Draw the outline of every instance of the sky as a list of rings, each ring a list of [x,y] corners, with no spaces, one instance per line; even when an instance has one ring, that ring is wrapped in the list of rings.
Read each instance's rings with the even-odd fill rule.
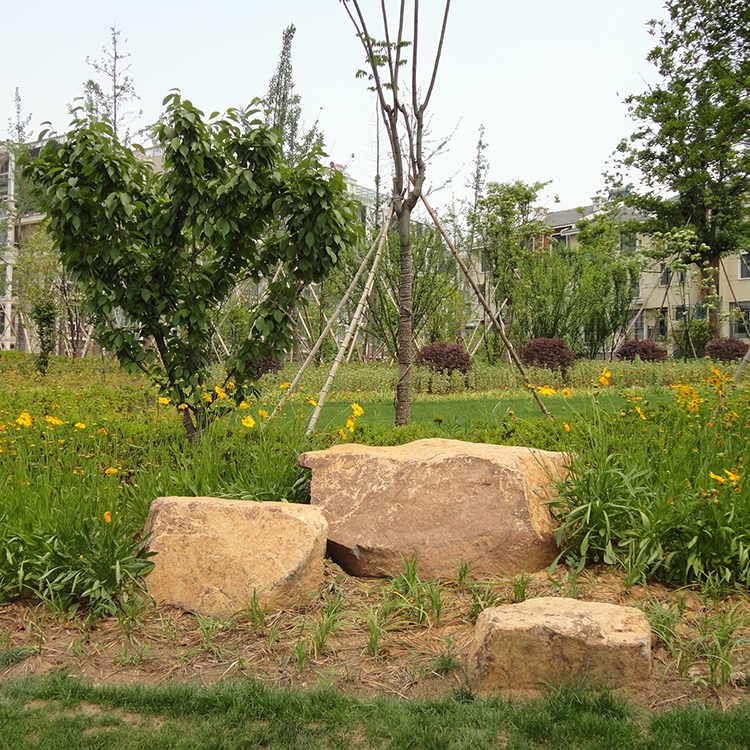
[[[360,184],[373,188],[377,167],[376,97],[354,73],[365,65],[362,47],[340,0],[155,0],[37,1],[30,10],[15,2],[4,10],[3,62],[0,68],[0,128],[13,116],[15,87],[19,87],[24,115],[32,114],[31,129],[36,136],[45,120],[64,133],[70,120],[66,106],[81,94],[84,81],[98,76],[85,60],[100,58],[113,25],[121,30],[133,82],[141,99],[132,106],[143,111],[141,126],[157,120],[166,94],[175,87],[205,113],[246,106],[255,97],[264,96],[278,61],[283,31],[291,23],[297,27],[292,49],[295,87],[308,125],[318,118],[330,159],[343,165]],[[657,79],[645,56],[655,43],[646,22],[666,16],[662,0],[453,0],[435,90],[429,106],[431,143],[450,137],[447,148],[427,165],[427,181],[429,201],[439,208],[466,198],[480,126],[484,125],[490,181],[553,181],[541,194],[541,203],[551,210],[582,207],[604,186],[602,175],[618,142],[634,130],[623,100]],[[419,84],[427,86],[443,8],[443,0],[421,0]],[[382,37],[378,1],[360,0],[373,37]],[[381,129],[380,171],[385,181],[390,173],[386,135]],[[388,0],[394,20],[398,3]]]

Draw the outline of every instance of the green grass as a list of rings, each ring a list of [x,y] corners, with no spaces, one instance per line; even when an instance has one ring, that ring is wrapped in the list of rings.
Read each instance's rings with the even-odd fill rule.
[[[260,411],[272,412],[291,369],[268,378],[249,410],[228,410],[198,443],[188,444],[176,409],[156,404],[156,394],[142,379],[126,377],[111,361],[53,359],[46,379],[33,372],[33,358],[5,352],[0,360],[0,530],[0,601],[31,592],[57,610],[70,612],[84,603],[92,617],[114,613],[132,594],[151,564],[140,552],[140,531],[153,498],[164,495],[197,495],[298,502],[309,501],[309,473],[297,466],[299,452],[328,447],[343,440],[389,446],[431,436],[566,451],[576,456],[573,479],[564,488],[559,508],[568,555],[618,564],[628,570],[631,582],[656,575],[682,584],[691,580],[719,585],[750,584],[750,494],[743,479],[718,487],[707,472],[742,472],[748,405],[742,392],[720,398],[705,381],[711,363],[613,364],[610,386],[602,388],[597,382],[602,363],[582,361],[569,373],[570,396],[562,397],[558,373],[532,372],[534,382],[558,388],[557,394],[543,397],[554,419],[544,418],[510,366],[478,368],[467,376],[443,376],[417,369],[411,426],[393,428],[392,382],[395,370],[384,365],[343,367],[313,436],[304,434],[315,397],[327,368],[314,368],[278,419],[266,424]],[[677,379],[696,384],[704,398],[694,419],[668,386]],[[356,400],[365,409],[348,430],[346,426]],[[721,409],[716,426],[707,430],[711,411]],[[734,429],[724,430],[725,418],[736,412]],[[240,420],[250,414],[257,423],[246,429]]]
[[[176,684],[160,688],[97,686],[62,675],[11,682],[0,687],[0,750],[73,750],[93,748],[128,750],[256,748],[265,747],[281,750],[304,748],[437,748],[475,750],[498,748],[562,750],[642,750],[689,749],[736,750],[746,747],[750,729],[750,711],[746,704],[724,712],[707,707],[693,707],[650,716],[606,692],[579,688],[553,688],[540,700],[518,703],[497,698],[479,699],[466,689],[458,689],[452,697],[433,702],[401,701],[393,699],[355,700],[330,689],[316,689],[301,693],[272,688],[256,681],[200,687]]]

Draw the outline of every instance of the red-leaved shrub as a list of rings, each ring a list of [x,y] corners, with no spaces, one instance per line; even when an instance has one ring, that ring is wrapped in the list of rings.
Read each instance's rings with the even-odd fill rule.
[[[705,347],[705,355],[709,357],[713,360],[722,361],[733,361],[744,357],[748,349],[749,343],[733,337],[712,339]]]
[[[531,340],[520,349],[519,356],[525,364],[554,370],[558,369],[565,375],[568,368],[574,363],[575,355],[563,340],[555,338],[538,338]]]
[[[449,374],[456,370],[465,375],[472,367],[470,354],[460,344],[450,344],[443,341],[422,347],[417,353],[415,359],[415,364],[425,366],[437,372],[445,372]]]
[[[646,362],[661,362],[666,360],[667,352],[664,348],[654,341],[633,339],[624,341],[616,351],[616,356],[621,360],[626,360],[633,361],[637,357]]]

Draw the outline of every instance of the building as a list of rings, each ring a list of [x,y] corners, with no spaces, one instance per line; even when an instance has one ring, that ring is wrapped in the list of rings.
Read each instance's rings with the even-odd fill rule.
[[[702,319],[706,317],[706,310],[703,306],[698,266],[693,265],[680,272],[671,271],[664,262],[648,261],[640,277],[637,297],[633,301],[633,317],[626,333],[626,338],[647,339],[665,342],[676,325],[685,318]],[[750,338],[750,253],[725,257],[720,261],[718,270],[719,310],[721,325],[720,333],[722,337]],[[545,223],[549,230],[548,240],[561,242],[576,247],[578,230],[577,223],[582,219],[594,219],[598,213],[606,209],[593,204],[587,207],[547,213]],[[622,234],[620,249],[634,251],[648,243],[648,237]],[[637,214],[628,214],[624,219],[639,219]]]

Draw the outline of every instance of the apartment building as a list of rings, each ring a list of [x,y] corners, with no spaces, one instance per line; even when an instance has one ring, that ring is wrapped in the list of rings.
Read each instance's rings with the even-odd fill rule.
[[[681,272],[671,271],[665,262],[651,261],[641,273],[637,296],[633,301],[633,317],[627,331],[627,338],[659,340],[665,341],[673,327],[684,318],[701,319],[707,315],[701,300],[700,276],[698,267],[694,265]],[[718,271],[719,309],[721,323],[720,336],[750,339],[750,254],[743,253],[726,257],[720,261]],[[561,241],[576,247],[577,224],[582,218],[593,219],[600,212],[607,209],[592,204],[582,208],[548,213],[545,219],[551,240]],[[621,235],[621,249],[634,251],[649,240],[645,236]],[[627,219],[639,218],[633,214],[623,217]]]

